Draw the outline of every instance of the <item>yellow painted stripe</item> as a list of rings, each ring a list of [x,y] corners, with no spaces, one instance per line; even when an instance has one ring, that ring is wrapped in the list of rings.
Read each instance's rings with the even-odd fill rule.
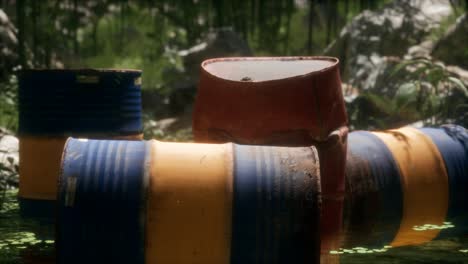
[[[232,190],[232,144],[190,144],[172,143],[153,141],[147,209],[147,228],[146,263],[229,263],[230,257],[231,229]]]
[[[48,138],[20,137],[20,167],[19,190],[19,197],[21,198],[45,200],[55,200],[57,192],[57,184],[60,167],[61,158],[64,145],[67,137]]]
[[[427,136],[413,128],[406,127],[396,130],[391,130],[384,132],[374,132],[387,146],[398,163],[403,191],[403,215],[401,221],[399,231],[390,246],[414,245],[430,241],[438,235],[441,230],[434,228],[430,228],[423,230],[422,226],[427,225],[442,225],[445,219],[448,207],[448,178],[443,160],[437,148]]]
[[[58,177],[60,173],[60,166],[63,150],[67,137],[44,137],[20,136],[19,140],[20,148],[19,152],[20,160],[19,197],[28,199],[47,200],[51,201],[56,200],[57,194],[57,187]],[[110,139],[133,140],[138,140],[142,139],[142,134],[125,136],[106,137]]]

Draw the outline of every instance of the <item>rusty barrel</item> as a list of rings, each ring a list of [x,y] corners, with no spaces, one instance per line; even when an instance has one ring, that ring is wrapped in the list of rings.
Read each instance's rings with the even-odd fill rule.
[[[319,223],[320,219],[320,169],[318,153],[314,147],[275,147],[226,144],[170,143],[155,141],[126,141],[69,139],[65,147],[59,184],[58,208],[57,249],[59,263],[318,263],[320,255]]]
[[[350,251],[368,253],[364,251],[382,252],[392,247],[421,244],[438,238],[455,237],[467,234],[468,191],[468,157],[467,152],[468,138],[466,130],[459,126],[445,126],[441,128],[429,128],[417,129],[408,127],[380,132],[355,131],[349,134],[349,148],[346,169],[346,185],[344,247],[332,252],[336,254],[342,254]]]
[[[344,171],[346,156],[347,119],[339,72],[338,59],[329,57],[246,57],[241,58],[218,58],[204,61],[201,66],[201,72],[193,117],[193,131],[195,142],[216,143],[233,142],[243,144],[296,146],[315,145],[319,151],[321,166],[323,202],[322,217],[322,243],[325,251],[339,244],[336,238],[340,232],[344,190]]]
[[[22,212],[26,215],[47,215],[53,208],[57,193],[56,187],[60,168],[60,162],[64,145],[67,137],[72,136],[100,138],[142,139],[141,80],[141,71],[135,70],[111,70],[84,69],[80,70],[24,70],[19,73],[19,124],[20,152],[20,170],[19,195]]]

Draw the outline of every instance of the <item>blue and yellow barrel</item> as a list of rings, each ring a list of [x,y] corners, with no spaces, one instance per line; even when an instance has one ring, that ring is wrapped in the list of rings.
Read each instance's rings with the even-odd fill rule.
[[[346,188],[344,232],[344,243],[342,248],[332,251],[336,254],[344,253],[343,248],[360,250],[372,248],[377,252],[385,251],[390,247],[421,244],[442,237],[466,235],[468,227],[468,134],[464,128],[457,126],[445,126],[441,128],[429,128],[417,129],[408,127],[380,132],[372,132],[358,131],[350,133],[346,177],[347,183]]]
[[[60,168],[60,162],[65,141],[70,136],[101,138],[142,139],[141,80],[141,71],[135,70],[102,70],[84,69],[82,70],[25,70],[19,73],[19,124],[20,152],[20,170],[19,195],[22,212],[28,215],[47,215],[53,208],[57,193],[56,187]]]
[[[169,143],[154,141],[118,141],[70,139],[65,146],[59,183],[58,206],[57,249],[59,263],[121,263],[318,263],[320,256],[320,166],[316,147],[276,147],[223,144]]]
[[[403,196],[398,165],[384,142],[371,132],[365,131],[356,131],[349,134],[348,138],[349,142],[346,169],[346,190],[344,216],[344,231],[343,248],[350,248],[357,247],[378,249],[390,244],[399,228],[403,207]]]
[[[464,127],[452,125],[446,125],[439,128],[424,128],[419,130],[429,137],[437,147],[443,159],[448,176],[449,192],[449,202],[446,220],[443,226],[438,228],[443,228],[439,237],[456,237],[468,235],[468,133]]]

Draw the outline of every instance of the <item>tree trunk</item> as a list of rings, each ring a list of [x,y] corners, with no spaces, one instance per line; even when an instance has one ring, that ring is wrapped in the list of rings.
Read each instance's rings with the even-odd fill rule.
[[[33,65],[36,66],[39,60],[38,49],[39,44],[38,41],[38,34],[37,29],[38,23],[37,19],[39,11],[39,6],[40,2],[38,1],[33,1],[32,4],[32,14],[33,34],[33,44],[32,42],[33,48]]]
[[[290,39],[291,21],[291,17],[294,10],[293,11],[294,4],[293,0],[288,0],[287,3],[286,10],[287,14],[286,23],[286,32],[284,49],[283,53],[286,55],[289,55],[289,45]]]
[[[361,12],[366,9],[367,9],[367,1],[365,0],[360,0],[359,3],[360,12]]]
[[[92,35],[93,43],[93,52],[96,57],[98,54],[98,30],[99,22],[100,18],[98,17],[97,16],[94,20],[93,25]]]
[[[345,16],[344,23],[346,24],[348,20],[349,8],[349,0],[345,0],[344,7],[344,16],[345,14],[344,18]]]
[[[18,53],[19,63],[23,69],[27,67],[25,52],[25,25],[24,21],[25,15],[25,0],[17,0],[16,5],[16,16],[18,32]]]
[[[74,0],[73,3],[73,18],[74,22],[73,41],[73,50],[75,55],[78,55],[78,26],[79,22],[78,13],[78,0]]]
[[[333,16],[333,9],[332,0],[330,0],[326,2],[326,43],[324,44],[328,45],[330,43],[332,30]]]
[[[264,26],[265,24],[265,12],[266,10],[265,3],[266,5],[265,0],[259,0],[258,9],[257,8],[258,14],[258,30],[257,30],[259,45],[265,45],[265,36],[266,34],[270,34],[270,32],[264,32],[265,28]]]
[[[256,27],[256,22],[255,24],[256,18],[256,5],[257,1],[255,0],[250,0],[250,22],[249,20],[250,26],[250,33],[251,37],[254,37],[256,32],[255,33]]]
[[[120,22],[119,35],[119,39],[118,41],[119,45],[117,50],[120,52],[123,50],[124,37],[125,19],[124,21],[125,11],[125,0],[121,0],[120,3]]]
[[[215,27],[222,27],[224,24],[224,7],[223,0],[213,0],[213,5],[215,12]]]
[[[247,21],[246,21],[248,10],[247,12],[248,6],[247,0],[238,0],[239,4],[240,5],[236,7],[240,10],[235,10],[236,12],[238,17],[237,18],[239,21],[240,32],[244,40],[247,41],[248,34]]]
[[[309,55],[312,53],[312,49],[313,33],[313,18],[314,2],[313,0],[309,0],[309,4],[308,25],[308,36],[307,47],[307,51]]]

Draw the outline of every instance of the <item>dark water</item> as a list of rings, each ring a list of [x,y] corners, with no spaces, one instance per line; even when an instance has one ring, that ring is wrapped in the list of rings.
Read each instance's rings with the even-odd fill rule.
[[[25,219],[20,217],[18,203],[16,198],[17,194],[17,190],[7,191],[6,198],[0,212],[0,264],[21,263],[55,263],[54,238],[54,225],[51,220],[43,219]]]
[[[54,225],[50,220],[44,219],[24,219],[19,216],[19,208],[16,197],[17,191],[12,190],[7,192],[6,200],[0,211],[0,264],[21,263],[37,263],[42,264],[51,263],[55,263],[54,236]],[[444,263],[468,263],[468,236],[462,237],[455,237],[442,240],[435,240],[431,242],[416,246],[411,246],[395,248],[370,248],[358,247],[347,249],[340,249],[330,252],[334,255],[339,255],[341,263]]]

